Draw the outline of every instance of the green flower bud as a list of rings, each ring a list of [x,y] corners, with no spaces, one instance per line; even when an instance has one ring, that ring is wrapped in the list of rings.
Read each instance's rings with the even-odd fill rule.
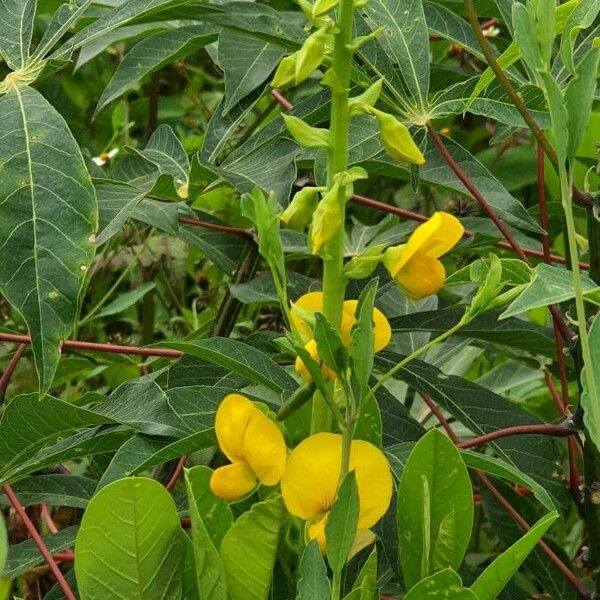
[[[318,254],[326,243],[335,235],[342,224],[341,212],[339,202],[339,192],[340,188],[338,183],[335,183],[318,204],[313,216],[313,220],[310,232],[310,245],[312,254]]]
[[[290,203],[281,215],[280,218],[287,226],[293,229],[301,230],[305,227],[310,224],[317,206],[319,193],[318,189],[313,187],[305,187],[296,193]]]
[[[413,140],[406,126],[393,116],[384,112],[376,110],[374,114],[378,121],[380,130],[380,135],[385,148],[388,154],[399,162],[405,162],[411,164],[421,165],[425,163],[425,159]]]
[[[315,18],[327,13],[331,10],[338,4],[339,0],[316,0],[313,6],[312,11],[312,16]]]
[[[295,84],[297,85],[309,77],[320,65],[323,59],[325,52],[325,44],[327,36],[324,28],[315,32],[307,38],[302,47],[296,54],[297,56],[295,67]]]
[[[330,134],[327,129],[316,128],[309,125],[301,119],[290,115],[282,115],[289,132],[300,145],[306,148],[328,148]]]
[[[361,94],[349,100],[349,111],[351,116],[364,113],[370,113],[369,109],[375,106],[378,100],[382,90],[383,78],[374,83]]]
[[[273,87],[284,88],[293,84],[295,79],[295,74],[297,55],[298,54],[294,53],[282,59],[274,75],[271,85]]]

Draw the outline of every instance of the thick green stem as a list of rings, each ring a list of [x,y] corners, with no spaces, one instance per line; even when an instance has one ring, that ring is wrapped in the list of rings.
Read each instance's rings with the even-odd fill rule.
[[[349,118],[348,103],[353,51],[351,47],[353,20],[353,0],[341,0],[338,11],[337,31],[334,37],[334,46],[332,67],[332,101],[330,119],[330,136],[331,142],[328,154],[327,182],[328,190],[333,185],[335,175],[346,170],[348,165],[348,138]],[[343,274],[344,258],[344,227],[347,197],[347,186],[340,186],[338,201],[341,225],[334,235],[325,246],[325,257],[323,261],[323,312],[325,316],[334,327],[338,328],[341,322],[345,288],[345,282]],[[314,397],[311,429],[312,433],[329,429],[330,418],[328,407],[324,400]]]

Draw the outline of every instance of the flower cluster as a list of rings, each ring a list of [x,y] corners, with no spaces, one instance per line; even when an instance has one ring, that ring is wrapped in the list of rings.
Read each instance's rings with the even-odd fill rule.
[[[300,297],[292,306],[291,315],[293,328],[305,342],[305,349],[315,361],[320,362],[316,343],[313,337],[312,321],[315,313],[320,313],[323,309],[323,292],[310,292]],[[373,328],[374,348],[375,352],[382,351],[391,341],[391,327],[385,315],[378,309],[373,308]],[[357,319],[356,312],[359,302],[355,300],[348,300],[343,303],[342,318],[340,326],[340,336],[344,345],[349,346],[351,342],[351,333]],[[310,375],[302,360],[298,357],[295,364],[296,371],[302,376],[305,381],[310,381]],[[335,374],[327,367],[323,365],[322,369],[325,379],[332,379]]]
[[[230,501],[241,499],[253,491],[259,483],[269,487],[281,483],[281,492],[287,511],[308,523],[307,532],[308,538],[317,540],[322,550],[325,551],[325,524],[339,488],[342,452],[342,436],[334,433],[319,433],[306,438],[288,455],[283,435],[277,426],[247,398],[238,394],[229,394],[221,403],[216,413],[215,428],[219,446],[231,464],[215,469],[209,485],[215,495]],[[349,467],[355,473],[359,500],[358,537],[364,539],[364,535],[385,513],[389,505],[392,492],[392,479],[389,464],[381,450],[367,441],[354,440],[351,445]]]

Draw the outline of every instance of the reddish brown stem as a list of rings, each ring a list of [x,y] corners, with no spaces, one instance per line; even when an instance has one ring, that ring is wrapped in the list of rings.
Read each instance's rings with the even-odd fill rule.
[[[562,561],[544,541],[540,540],[538,545],[574,588],[580,597],[589,600],[591,599],[591,594],[583,583]],[[531,527],[518,512],[491,482],[486,475],[479,471],[474,471],[481,482],[519,525],[524,531],[528,531]]]
[[[15,511],[39,550],[50,570],[56,579],[66,599],[67,600],[77,600],[76,597],[41,536],[17,497],[10,485],[4,483],[3,489],[11,505]]]
[[[451,440],[457,445],[460,443],[460,439],[458,437],[454,432],[448,421],[443,414],[443,413],[437,404],[433,401],[431,397],[426,394],[420,393],[421,396],[425,403],[434,415],[438,420],[446,432]]]
[[[19,361],[27,348],[27,343],[21,343],[17,350],[9,362],[4,372],[0,378],[0,404],[3,402],[10,380],[16,368]]]
[[[566,427],[563,425],[534,424],[530,425],[523,425],[504,428],[489,433],[469,440],[458,442],[457,446],[464,449],[482,445],[497,439],[518,435],[545,435],[557,437],[565,437],[577,434],[577,430]]]
[[[101,343],[86,342],[73,340],[65,340],[62,344],[62,349],[71,349],[84,351],[114,353],[118,354],[174,358],[178,358],[182,356],[182,352],[173,349],[163,348],[150,348]],[[31,341],[29,336],[4,333],[0,333],[0,342],[24,344],[30,344]]]
[[[50,533],[55,534],[59,532],[58,528],[53,520],[48,508],[47,504],[43,503],[40,506],[40,515],[46,524]]]
[[[277,90],[273,89],[270,93],[272,97],[281,107],[284,111],[289,111],[293,109],[293,104],[286,98]]]
[[[189,456],[185,455],[180,458],[168,482],[166,483],[165,487],[169,492],[174,488],[177,482],[180,478],[184,470],[185,465]]]
[[[564,403],[557,390],[551,373],[546,369],[544,371],[545,381],[551,396],[561,416],[568,414],[567,405],[566,407]]]
[[[180,223],[212,230],[247,238],[248,239],[254,239],[253,233],[251,230],[223,225],[186,217],[178,218]]]
[[[75,560],[75,556],[73,552],[60,552],[62,553],[57,553],[53,554],[53,558],[57,561],[66,562],[72,562]]]

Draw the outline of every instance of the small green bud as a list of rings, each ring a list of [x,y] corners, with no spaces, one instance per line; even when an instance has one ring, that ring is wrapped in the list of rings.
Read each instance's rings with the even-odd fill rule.
[[[370,113],[369,109],[375,106],[381,94],[383,83],[383,78],[374,83],[361,94],[349,100],[349,112],[351,116],[364,113]]]
[[[379,124],[381,139],[388,154],[400,162],[406,162],[410,164],[422,165],[426,162],[422,153],[413,140],[407,127],[395,117],[391,115],[375,109],[374,113]]]
[[[341,185],[346,185],[351,184],[358,180],[364,179],[368,179],[368,175],[367,171],[363,168],[358,166],[353,166],[347,170],[336,174],[333,179]]]
[[[279,88],[284,88],[293,84],[295,79],[295,74],[297,55],[294,53],[282,59],[275,73],[270,87]]]
[[[300,145],[306,148],[325,148],[329,147],[329,141],[330,135],[329,130],[310,126],[305,122],[297,117],[286,114],[282,115],[289,132]]]
[[[313,33],[307,38],[302,47],[297,53],[297,57],[295,67],[295,84],[297,85],[309,77],[320,65],[323,59],[325,52],[325,45],[327,37],[326,29],[322,28]]]
[[[338,4],[339,0],[317,0],[313,6],[312,11],[312,15],[314,19],[330,11]]]
[[[317,206],[319,193],[318,188],[310,187],[304,187],[296,193],[290,203],[281,215],[280,218],[287,226],[293,229],[301,230],[305,227],[310,224],[315,210]]]
[[[341,211],[339,203],[339,196],[340,186],[336,181],[318,204],[313,216],[313,220],[310,232],[310,245],[312,254],[318,254],[326,243],[337,233],[338,229],[342,226]]]

